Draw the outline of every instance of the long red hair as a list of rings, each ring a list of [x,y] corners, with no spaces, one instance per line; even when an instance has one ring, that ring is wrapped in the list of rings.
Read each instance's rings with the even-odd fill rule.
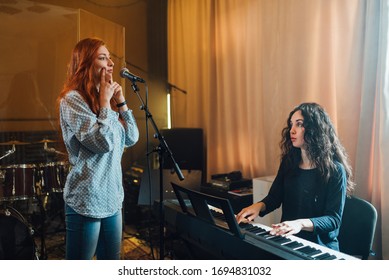
[[[97,115],[100,109],[99,100],[99,95],[94,77],[94,73],[93,64],[98,54],[97,51],[101,46],[105,46],[105,42],[97,38],[87,38],[79,41],[75,46],[72,52],[70,61],[68,66],[67,75],[63,88],[57,100],[57,106],[61,100],[69,91],[74,90],[78,91],[87,103],[92,111]],[[111,108],[117,111],[116,107],[113,100],[111,100]]]
[[[59,105],[61,101],[70,91],[75,90],[80,93],[83,98],[87,103],[92,111],[97,115],[100,109],[99,98],[96,81],[94,78],[94,73],[93,64],[98,54],[97,52],[100,47],[106,45],[105,42],[98,38],[87,38],[81,40],[77,43],[72,51],[70,61],[68,65],[67,74],[63,87],[57,99],[57,111],[59,115]],[[111,110],[119,111],[116,107],[113,99],[111,99]],[[61,141],[59,147],[61,151],[66,152],[63,141]],[[59,125],[58,125],[60,140],[64,140],[62,138],[62,132]],[[122,124],[124,123],[120,115],[119,119]]]

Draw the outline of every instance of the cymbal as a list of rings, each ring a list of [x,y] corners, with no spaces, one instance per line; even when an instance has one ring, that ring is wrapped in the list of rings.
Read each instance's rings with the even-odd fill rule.
[[[35,143],[52,143],[57,142],[59,141],[48,139],[43,139],[37,142]]]
[[[26,142],[22,142],[17,140],[13,140],[11,141],[0,143],[0,145],[27,145],[31,143]]]

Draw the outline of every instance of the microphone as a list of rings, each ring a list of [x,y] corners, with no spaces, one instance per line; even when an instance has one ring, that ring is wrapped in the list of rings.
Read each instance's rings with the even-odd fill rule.
[[[135,75],[130,72],[129,71],[127,68],[122,68],[120,72],[120,75],[122,78],[126,78],[133,82],[136,82],[145,83],[145,80],[140,77],[139,77]]]

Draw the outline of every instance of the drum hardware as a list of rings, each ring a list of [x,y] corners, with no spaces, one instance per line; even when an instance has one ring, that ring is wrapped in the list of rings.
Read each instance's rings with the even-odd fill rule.
[[[26,234],[33,236],[34,248],[34,259],[48,259],[50,252],[48,251],[46,238],[50,235],[65,231],[65,222],[62,194],[69,166],[67,162],[49,162],[51,163],[33,164],[27,164],[0,166],[0,254],[0,259],[4,258],[9,259],[30,259],[27,253],[31,246],[25,242],[24,245],[1,245],[4,243],[10,243],[11,235],[15,222],[15,216],[25,215],[26,219],[18,218],[20,220],[25,220],[26,224]],[[2,254],[3,250],[1,246],[6,247],[7,252],[5,256]],[[21,253],[16,254],[11,252],[16,251],[16,246]],[[23,214],[16,214],[16,210]],[[20,230],[21,225],[18,225],[18,230]],[[11,211],[12,207],[15,211]]]
[[[48,152],[54,153],[62,155],[66,155],[66,153],[61,152],[57,150],[54,148],[50,148],[47,143],[50,143],[55,142],[57,141],[49,140],[46,141],[44,140],[37,142],[40,143],[44,143],[44,149],[47,153]]]
[[[40,210],[41,217],[40,218],[40,246],[41,258],[43,259],[47,259],[46,240],[46,218],[47,218],[45,205],[47,204],[47,196],[46,194],[43,198],[45,201],[44,203],[41,198],[38,198],[38,206]]]
[[[5,171],[4,170],[0,170],[0,186],[2,186],[5,181]]]
[[[33,237],[35,249],[35,259],[40,259],[44,260],[49,259],[51,254],[55,252],[56,249],[62,250],[65,242],[65,238],[62,243],[52,243],[54,237],[65,233],[65,224],[64,203],[62,193],[58,192],[50,192],[30,198],[29,200],[11,200],[0,202],[0,259],[18,258],[20,257],[9,256],[9,250],[5,257],[2,253],[3,249],[1,244],[10,240],[13,230],[13,225],[8,221],[14,221],[14,215],[22,216],[26,224],[26,232]],[[25,243],[21,244],[17,247],[24,251],[24,256],[30,244]],[[15,213],[15,209],[20,215]],[[15,231],[16,236],[19,234]],[[5,220],[5,217],[10,218]]]
[[[0,240],[1,238],[0,247],[0,259],[11,260],[24,260],[39,259],[39,255],[36,246],[34,238],[35,231],[31,224],[29,224],[22,214],[14,208],[9,206],[4,206],[4,208],[0,210]]]
[[[40,210],[40,215],[36,217],[37,227],[37,236],[39,236],[40,258],[45,260],[48,259],[53,250],[57,249],[59,245],[60,246],[65,246],[60,244],[53,244],[52,239],[53,237],[65,232],[65,225],[64,202],[61,193],[50,192],[45,195],[40,197],[37,199],[38,203],[37,205]]]
[[[18,219],[25,221],[27,230],[33,239],[35,248],[35,259],[48,259],[47,246],[46,240],[50,223],[49,218],[51,209],[48,209],[49,201],[49,193],[41,196],[38,195],[28,200],[15,200],[5,201],[1,203],[0,216],[0,241],[0,260],[3,258],[2,253],[2,243],[4,240],[4,234],[1,232],[9,232],[6,236],[11,236],[13,225],[8,222],[3,222],[2,215],[5,217],[13,216],[17,215],[23,218]],[[23,245],[28,246],[26,243],[20,243],[19,248]],[[14,214],[16,210],[19,214]]]
[[[6,216],[10,216],[11,214],[11,213],[7,207],[5,210],[6,211],[4,211]]]
[[[7,217],[11,216],[12,212],[11,214],[10,208],[8,208],[6,207],[4,211],[5,216]],[[28,225],[28,231],[30,235],[34,235],[35,231],[31,225]],[[19,212],[18,214],[21,216],[21,215]],[[14,209],[15,211],[17,210],[15,209]]]
[[[1,146],[10,145],[12,146],[12,149],[7,151],[6,152],[3,156],[0,157],[0,160],[12,154],[16,151],[16,145],[27,145],[31,143],[18,141],[17,140],[13,140],[11,141],[0,143]]]
[[[41,210],[39,225],[41,252],[41,258],[45,259],[49,256],[48,248],[46,246],[46,237],[53,234],[57,235],[60,232],[65,232],[65,221],[63,200],[62,195],[67,175],[69,171],[69,164],[65,161],[60,161],[56,162],[38,163],[37,172],[37,181],[36,186],[38,195],[37,196],[39,209]]]
[[[31,144],[27,142],[23,142],[16,140],[11,140],[13,141],[4,142],[0,143],[1,146],[5,146],[8,145],[12,146],[12,149],[7,151],[6,152],[3,156],[0,157],[0,160],[12,154],[16,151],[16,145],[26,145]]]
[[[5,154],[0,157],[0,160],[12,154],[16,151],[15,145],[12,145],[12,149],[7,151],[6,152]]]
[[[48,259],[48,254],[46,244],[46,235],[57,234],[65,231],[64,220],[65,222],[62,194],[64,186],[69,169],[69,164],[65,161],[36,164],[20,164],[0,165],[0,259],[30,259],[29,251],[33,252],[33,259]],[[1,159],[15,153],[17,145],[26,145],[31,143],[16,141],[2,142],[0,146],[11,145],[12,149],[0,156]],[[31,240],[22,244],[12,245],[10,241],[11,237],[18,236],[19,232],[24,234],[25,238]],[[58,142],[56,141],[47,139],[43,139],[37,143],[43,143],[44,151],[59,154],[64,154],[52,148],[48,147],[48,143]],[[32,245],[33,243],[34,251],[30,250]],[[34,208],[31,208],[30,202],[32,202]],[[20,253],[15,253],[11,253],[18,250]],[[17,226],[17,232],[13,229]],[[3,252],[8,252],[4,256]]]

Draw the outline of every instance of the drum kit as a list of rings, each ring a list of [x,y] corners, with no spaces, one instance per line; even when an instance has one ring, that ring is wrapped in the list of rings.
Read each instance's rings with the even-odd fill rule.
[[[62,198],[62,194],[69,168],[68,161],[56,161],[52,162],[21,164],[0,165],[0,259],[43,259],[47,258],[45,243],[45,230],[47,227],[47,220],[49,208],[49,201],[51,197]],[[56,140],[44,139],[40,141],[33,143],[17,141],[17,140],[0,143],[0,146],[11,146],[10,150],[6,151],[4,155],[0,156],[0,160],[11,155],[16,152],[16,147],[22,145],[39,144],[43,144],[43,151],[47,153],[65,154],[55,149],[48,147],[48,143],[58,142]],[[35,225],[35,220],[24,217],[32,213],[39,216],[39,223]],[[35,240],[38,234],[40,237],[40,250],[37,248]],[[59,207],[63,210],[62,206]]]

